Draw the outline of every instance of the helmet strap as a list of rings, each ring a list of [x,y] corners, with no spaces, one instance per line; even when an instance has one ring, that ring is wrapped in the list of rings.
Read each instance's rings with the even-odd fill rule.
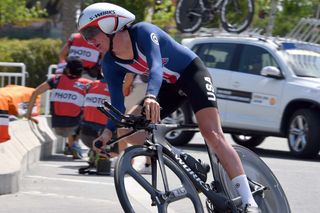
[[[113,52],[112,51],[113,47],[113,42],[114,34],[109,35],[111,34],[106,34],[109,39],[109,51]]]

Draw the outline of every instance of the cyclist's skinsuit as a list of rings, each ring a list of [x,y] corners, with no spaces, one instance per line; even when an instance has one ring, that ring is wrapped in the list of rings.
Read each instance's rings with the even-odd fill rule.
[[[127,72],[133,72],[142,75],[148,76],[148,85],[146,94],[151,94],[157,96],[159,104],[162,108],[161,113],[161,119],[167,116],[178,108],[186,99],[190,102],[194,112],[207,107],[217,107],[215,93],[210,75],[200,59],[189,49],[179,44],[166,33],[156,26],[145,22],[141,22],[128,28],[133,47],[134,56],[134,60],[123,60],[116,57],[110,50],[106,53],[102,63],[104,76],[109,88],[112,105],[122,112],[125,112],[124,97],[122,93],[122,86],[124,77]],[[106,127],[111,130],[115,129],[113,122],[108,122]]]

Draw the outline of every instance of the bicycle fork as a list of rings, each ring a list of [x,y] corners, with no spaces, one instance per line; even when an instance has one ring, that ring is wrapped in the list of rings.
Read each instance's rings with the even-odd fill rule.
[[[169,192],[169,188],[167,176],[164,164],[163,154],[163,150],[161,145],[157,144],[154,144],[153,147],[157,153],[159,163],[159,167],[161,174],[164,186],[165,193],[161,195],[161,199],[157,196],[154,198],[151,197],[152,201],[151,205],[154,206],[156,205],[156,201],[159,205],[161,202],[161,200],[165,200],[166,199]],[[157,188],[157,160],[153,158],[151,159],[152,169],[152,186],[155,188]]]

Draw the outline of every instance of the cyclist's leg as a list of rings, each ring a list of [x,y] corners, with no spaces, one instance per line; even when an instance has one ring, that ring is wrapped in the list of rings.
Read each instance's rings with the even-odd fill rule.
[[[227,172],[229,177],[233,182],[242,198],[244,204],[249,204],[253,206],[257,206],[253,198],[239,157],[229,142],[228,143],[224,137],[218,112],[215,93],[210,75],[203,64],[199,59],[195,59],[188,67],[184,74],[181,78],[179,83],[182,89],[187,95],[188,99],[191,104],[196,116],[200,131],[208,145],[217,155],[222,165]]]

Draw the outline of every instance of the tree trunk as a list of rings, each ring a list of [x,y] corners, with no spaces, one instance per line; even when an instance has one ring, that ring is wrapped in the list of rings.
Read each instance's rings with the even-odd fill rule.
[[[63,34],[63,40],[67,40],[71,34],[77,31],[76,26],[77,19],[76,14],[77,16],[77,10],[81,9],[80,8],[80,6],[81,0],[70,0],[66,1],[63,1],[62,4],[62,15],[63,31],[62,36]]]

